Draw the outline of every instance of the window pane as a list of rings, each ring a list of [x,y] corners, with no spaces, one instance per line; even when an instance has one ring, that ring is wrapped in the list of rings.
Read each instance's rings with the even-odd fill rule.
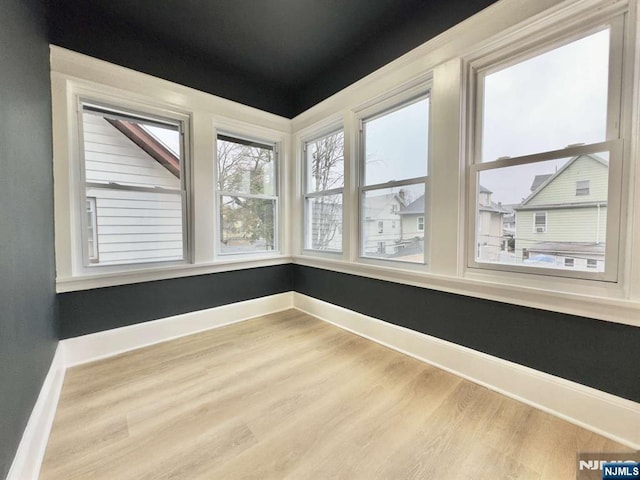
[[[513,157],[565,148],[569,145],[581,143],[590,144],[606,140],[609,52],[609,28],[594,34],[488,75],[484,79],[482,150],[482,161],[492,161],[505,156]]]
[[[608,153],[604,152],[510,167],[493,169],[479,172],[478,179],[476,250],[477,261],[561,269],[586,270],[604,271],[606,232],[609,164]],[[576,191],[576,183],[587,181],[590,186],[588,194]]]
[[[149,122],[128,117],[117,117],[107,112],[99,112],[92,110],[85,110],[83,116],[83,132],[86,181],[92,183],[114,184],[155,188],[159,187],[179,190],[181,185],[181,136],[177,125],[150,125]]]
[[[251,142],[233,141],[219,137],[217,141],[217,157],[219,190],[227,192],[257,194],[276,195],[276,189],[274,159],[274,151],[272,147],[259,145]]]
[[[248,198],[240,196],[221,196],[220,221],[220,253],[225,254],[261,252],[271,251],[275,250],[275,213],[276,201],[271,199],[264,199]]]
[[[108,265],[180,260],[184,259],[183,228],[184,197],[181,179],[183,169],[181,137],[178,124],[164,124],[84,105],[82,118],[87,208],[87,214],[85,235],[88,248],[88,263],[92,265]]]
[[[93,235],[97,240],[97,245],[90,245],[97,256],[90,260],[100,265],[182,260],[183,254],[182,192],[165,193],[90,187],[86,189],[86,196],[95,198],[95,209],[96,227]]]
[[[307,192],[313,192],[324,191],[343,187],[344,181],[344,133],[340,131],[312,142],[307,143],[306,153],[307,171]]]
[[[306,248],[315,250],[334,251],[342,251],[342,217],[343,213],[342,200],[342,195],[327,195],[320,197],[306,199],[306,209],[307,227],[306,234],[307,238],[306,243]]]
[[[395,180],[401,180],[427,176],[429,112],[429,97],[421,100],[379,117],[364,122],[365,154],[365,185],[373,185]]]
[[[427,227],[418,220],[425,217],[425,195],[424,183],[395,188],[370,190],[364,193],[363,203],[362,226],[363,256],[419,263],[424,263],[424,237]]]

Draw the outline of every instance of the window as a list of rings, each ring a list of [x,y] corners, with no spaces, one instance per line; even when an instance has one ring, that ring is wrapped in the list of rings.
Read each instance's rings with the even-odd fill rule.
[[[576,182],[576,196],[585,196],[590,194],[590,180],[582,180]]]
[[[364,119],[362,123],[362,139],[360,201],[361,214],[360,233],[362,256],[396,261],[425,263],[424,236],[424,220],[422,231],[418,227],[417,217],[425,217],[425,187],[427,179],[429,115],[429,96],[418,99]],[[385,221],[397,221],[401,227],[384,231],[383,226]],[[384,243],[384,249],[379,248]]]
[[[87,256],[90,263],[98,263],[99,261],[98,247],[97,226],[96,199],[95,197],[87,197],[86,201],[87,213]]]
[[[534,233],[545,233],[547,226],[547,216],[546,212],[535,212],[534,217],[534,230],[533,228]]]
[[[417,220],[417,227],[418,231],[424,231],[424,217],[418,217]]]
[[[141,116],[87,102],[81,105],[82,163],[83,186],[86,213],[82,218],[83,244],[87,246],[84,257],[85,266],[117,265],[150,262],[181,261],[187,259],[186,236],[186,199],[185,163],[183,153],[183,124],[179,121],[163,118]]]
[[[219,214],[219,253],[223,255],[269,252],[277,250],[278,229],[277,224],[278,199],[277,194],[275,145],[269,145],[225,135],[217,135],[217,195]]]
[[[343,195],[344,179],[344,134],[341,130],[304,143],[305,179],[304,212],[305,218],[305,248],[312,250],[342,252]]]
[[[598,267],[598,263],[596,259],[587,259],[587,268],[589,268],[594,269]]]
[[[618,127],[620,101],[609,88],[610,80],[620,81],[621,72],[615,59],[620,51],[612,48],[614,38],[621,34],[621,22],[614,20],[608,24],[549,47],[507,58],[499,63],[478,64],[475,68],[477,109],[474,143],[475,158],[471,167],[473,210],[470,232],[475,236],[469,245],[469,266],[527,272],[535,267],[547,269],[545,273],[559,275],[564,268],[573,268],[573,258],[600,256],[604,266],[605,256],[611,259],[608,275],[578,274],[572,271],[571,276],[606,279],[615,278],[616,247],[607,245],[607,236],[617,234],[612,215],[618,215],[619,196],[611,195],[610,185],[620,185],[621,142]],[[515,231],[504,228],[504,217],[515,213]],[[513,250],[501,247],[508,238],[514,243]],[[579,75],[587,64],[590,75]],[[553,221],[553,231],[547,227]]]
[[[565,258],[564,261],[564,266],[568,268],[573,268],[575,263],[573,258]]]

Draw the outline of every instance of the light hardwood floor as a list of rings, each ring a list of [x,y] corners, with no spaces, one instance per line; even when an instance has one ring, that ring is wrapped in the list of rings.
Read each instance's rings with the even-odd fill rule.
[[[40,476],[41,480],[218,479],[513,479],[575,479],[576,452],[629,452],[628,448],[501,395],[294,310],[290,310],[167,342],[68,370]]]

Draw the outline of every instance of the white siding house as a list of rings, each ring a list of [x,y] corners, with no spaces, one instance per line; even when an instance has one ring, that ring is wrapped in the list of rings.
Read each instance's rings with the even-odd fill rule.
[[[364,203],[363,222],[363,247],[365,255],[374,256],[390,257],[397,253],[399,248],[399,242],[402,237],[402,231],[401,218],[399,214],[400,209],[404,207],[404,203],[400,195],[396,193],[367,196]]]
[[[516,237],[515,248],[518,261],[533,264],[537,262],[552,264],[557,267],[603,271],[606,235],[608,183],[608,162],[594,154],[575,156],[556,173],[548,176],[516,209]]]
[[[147,153],[100,114],[84,111],[83,116],[83,130],[87,210],[87,227],[88,261],[93,264],[111,264],[150,261],[179,260],[183,258],[183,208],[180,178]]]
[[[505,261],[509,253],[506,247],[507,243],[507,238],[504,231],[504,221],[503,217],[510,212],[500,204],[492,201],[492,191],[480,185],[478,194],[477,241],[477,250],[476,254],[478,259],[484,261]]]

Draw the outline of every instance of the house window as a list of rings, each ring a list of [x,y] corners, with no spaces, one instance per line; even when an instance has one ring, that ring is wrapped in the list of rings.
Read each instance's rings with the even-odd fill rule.
[[[340,130],[304,143],[305,173],[304,215],[305,219],[304,243],[307,250],[342,252],[343,193],[344,181],[344,131]]]
[[[277,250],[278,229],[277,214],[278,210],[276,153],[274,144],[267,144],[220,134],[217,138],[217,192],[219,227],[219,251],[220,255],[263,253]]]
[[[597,262],[598,263],[596,259],[587,259],[587,268],[594,269],[596,269],[598,266]]]
[[[417,218],[417,230],[420,231],[424,231],[424,216],[423,218],[422,216]]]
[[[474,61],[476,116],[473,163],[470,167],[472,210],[468,251],[470,267],[527,272],[543,268],[547,274],[604,279],[615,278],[615,262],[611,260],[607,275],[581,272],[562,273],[563,269],[573,267],[559,260],[568,252],[585,255],[602,253],[608,248],[610,260],[617,256],[616,246],[607,246],[607,236],[617,234],[612,218],[618,214],[619,196],[611,196],[609,185],[620,185],[621,142],[618,124],[620,99],[618,91],[607,86],[621,82],[620,49],[612,47],[621,36],[622,20],[618,18],[602,26],[581,34],[575,34],[563,43],[555,41],[528,51],[520,49]],[[505,230],[504,217],[515,213],[515,233]],[[513,238],[514,251],[503,251],[500,246],[508,235]],[[590,75],[575,76],[588,63]],[[547,229],[548,221],[553,221],[553,233]],[[589,196],[581,200],[575,196]]]
[[[574,266],[574,259],[572,258],[565,258],[564,261],[564,266],[567,268],[573,268]]]
[[[186,197],[187,187],[182,133],[184,126],[182,122],[166,118],[141,116],[85,102],[81,106],[82,163],[83,189],[86,213],[82,219],[83,244],[88,246],[84,260],[85,266],[118,265],[151,262],[181,261],[187,258],[187,247]]]
[[[425,214],[425,187],[427,179],[429,115],[430,101],[427,95],[388,109],[379,109],[364,117],[361,123],[362,147],[360,154],[361,178],[359,193],[362,222],[360,226],[361,256],[404,262],[424,263],[424,246],[423,233],[416,228],[405,229],[404,225],[416,225],[416,218]],[[404,228],[384,232],[383,228],[384,221],[401,221]],[[397,245],[395,249],[380,249],[381,235],[385,236],[383,243]]]
[[[585,196],[590,194],[590,180],[579,180],[581,181],[576,181],[576,196]]]
[[[97,224],[96,201],[96,197],[86,197],[87,219],[86,217],[87,225],[87,257],[90,263],[98,263],[99,261],[98,245]]]
[[[534,215],[534,230],[533,228],[534,233],[545,233],[547,226],[547,212],[535,212]]]

